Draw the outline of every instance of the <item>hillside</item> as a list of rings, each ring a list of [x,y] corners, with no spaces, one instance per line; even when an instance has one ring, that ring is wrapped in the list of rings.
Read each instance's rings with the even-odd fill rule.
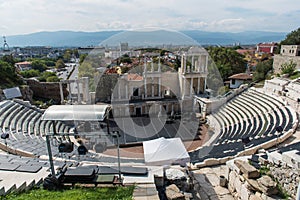
[[[57,47],[70,46],[77,47],[90,46],[94,46],[98,45],[105,40],[118,33],[120,33],[123,31],[112,31],[90,32],[59,31],[54,32],[38,32],[29,34],[21,35],[7,36],[7,41],[11,47],[16,46],[50,46]],[[280,32],[273,32],[251,31],[237,33],[223,32],[210,32],[195,30],[187,30],[185,31],[179,31],[182,33],[190,37],[197,42],[202,45],[227,45],[236,43],[247,44],[255,44],[261,42],[282,41],[285,37],[286,33]],[[154,31],[152,32],[154,39],[160,38],[161,41],[165,44],[172,44],[172,37],[167,39],[164,35],[165,31]],[[133,41],[127,41],[127,37],[124,37],[123,41],[117,41],[120,42],[128,42],[130,46]]]

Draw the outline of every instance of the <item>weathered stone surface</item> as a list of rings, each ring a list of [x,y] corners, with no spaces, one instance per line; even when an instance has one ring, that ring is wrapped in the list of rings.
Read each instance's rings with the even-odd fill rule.
[[[33,93],[33,97],[38,98],[52,99],[58,101],[62,100],[61,99],[60,94],[59,83],[57,82],[50,82],[52,83],[46,82],[41,82],[31,79],[27,79],[29,80],[26,80],[28,85],[30,89]],[[66,84],[63,84],[63,93],[65,97],[68,95],[67,86]],[[45,92],[46,91],[48,92]]]
[[[250,196],[249,200],[263,200],[261,198],[256,195],[250,195]]]
[[[234,163],[241,171],[245,177],[249,179],[258,178],[260,175],[259,171],[254,167],[249,164],[248,162],[239,160],[235,160]]]
[[[261,191],[265,194],[269,196],[269,195],[273,195],[278,193],[277,185],[276,182],[273,181],[271,177],[267,176],[262,176],[261,178],[257,179],[257,181],[259,185],[260,191]]]
[[[236,190],[237,193],[240,194],[241,194],[241,189],[242,183],[240,179],[239,180],[239,176],[237,176],[234,182],[234,186]]]
[[[257,181],[253,179],[249,179],[246,181],[250,184],[248,185],[252,188],[248,188],[255,191],[261,191],[260,188],[260,187]]]
[[[215,189],[215,193],[220,196],[228,194],[230,194],[229,190],[223,187],[219,186],[218,186],[213,189]]]
[[[234,183],[236,178],[238,177],[238,175],[235,171],[231,171],[229,174],[229,179],[228,188],[231,193],[234,193],[236,191]]]
[[[245,184],[241,185],[241,193],[240,194],[241,200],[248,200],[250,196],[251,193],[250,192],[247,188],[247,186],[248,185]]]
[[[170,168],[171,169],[167,169],[165,172],[166,174],[166,178],[169,180],[176,180],[181,179],[179,180],[183,179],[186,179],[186,174],[182,171],[178,169],[174,169]]]
[[[185,198],[184,194],[181,193],[178,187],[174,184],[167,186],[166,189],[166,193],[165,191],[168,200],[185,200]]]
[[[230,194],[225,194],[227,195],[218,196],[218,200],[234,200],[234,197]]]
[[[218,178],[216,174],[206,174],[206,177],[210,184],[214,187],[219,185],[219,176]]]

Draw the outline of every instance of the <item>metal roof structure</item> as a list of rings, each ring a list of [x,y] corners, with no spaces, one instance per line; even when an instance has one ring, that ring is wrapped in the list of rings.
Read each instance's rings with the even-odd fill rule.
[[[111,106],[109,105],[104,104],[100,105],[58,105],[50,106],[44,113],[41,119],[41,120],[48,121],[104,121],[105,119],[108,115],[110,110],[111,110]]]

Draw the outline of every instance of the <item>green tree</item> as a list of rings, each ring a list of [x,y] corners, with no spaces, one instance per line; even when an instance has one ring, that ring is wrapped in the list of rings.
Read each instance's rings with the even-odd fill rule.
[[[291,62],[283,63],[281,66],[281,74],[288,74],[288,76],[291,76],[294,72],[296,68],[297,64],[291,60],[289,61]]]
[[[47,82],[47,78],[56,76],[56,73],[47,71],[46,71],[42,73],[38,80],[42,82]]]
[[[256,67],[253,77],[254,80],[257,81],[265,80],[268,73],[272,70],[273,66],[273,59],[269,59],[271,60],[266,60],[258,63],[256,66]]]
[[[228,77],[234,74],[239,73],[245,72],[246,68],[246,61],[243,59],[244,57],[231,48],[219,47],[208,47],[208,52],[220,72],[221,75],[223,79],[224,80],[228,79]]]
[[[78,69],[79,73],[79,75],[78,73],[79,77],[85,77],[94,78],[95,74],[96,76],[97,70],[94,68],[93,68],[91,64],[87,62],[85,62],[81,64]]]
[[[30,69],[32,70],[21,71],[20,74],[22,76],[25,78],[37,77],[41,74],[40,73],[38,70]]]
[[[94,80],[99,76],[99,72],[93,67],[91,63],[87,62],[84,62],[79,66],[78,71],[79,71],[78,76],[81,77],[89,77],[90,81],[89,82],[89,87],[91,91],[95,91],[95,86],[94,82],[95,82]]]
[[[15,64],[15,60],[13,56],[11,55],[4,55],[1,59],[1,60],[10,64],[13,65]]]
[[[41,72],[45,71],[47,68],[47,67],[42,60],[33,60],[31,64],[32,68],[33,69],[37,70]]]
[[[87,56],[87,54],[81,54],[79,58],[79,62],[81,65]]]
[[[131,64],[132,62],[131,57],[130,59],[129,55],[126,54],[124,55],[120,58],[120,62],[122,63],[126,63]]]
[[[60,80],[56,75],[55,76],[51,76],[47,77],[46,82],[59,82]]]
[[[65,68],[65,64],[63,60],[62,59],[58,59],[55,65],[56,70],[57,69],[60,69]]]
[[[286,38],[282,41],[281,42],[280,44],[283,45],[300,45],[300,28],[297,28],[299,29],[293,31],[288,34],[287,34]]]
[[[0,88],[3,88],[17,86],[23,83],[19,76],[17,74],[15,70],[15,67],[11,63],[0,60]]]
[[[63,57],[63,61],[66,62],[70,62],[72,54],[72,50],[68,49],[66,50],[65,51]]]

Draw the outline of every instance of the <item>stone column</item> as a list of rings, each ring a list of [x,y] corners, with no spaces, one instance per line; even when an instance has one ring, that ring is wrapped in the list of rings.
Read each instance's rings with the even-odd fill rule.
[[[84,98],[83,100],[88,104],[90,104],[90,100],[89,89],[89,79],[88,77],[84,77],[82,78],[83,84],[82,82],[83,87],[82,85]]]
[[[71,82],[69,81],[67,82],[69,93],[69,99],[72,103],[72,95],[71,86]]]
[[[120,100],[121,99],[121,95],[120,82],[117,82],[118,86],[118,99]]]
[[[181,57],[181,73],[184,73],[184,58],[182,54]]]
[[[161,97],[161,77],[158,77],[159,82],[158,85],[158,96]]]
[[[125,93],[125,97],[126,95],[125,99],[129,99],[128,93],[128,89],[129,85],[128,87],[128,82],[126,82]]]
[[[208,62],[208,54],[206,57],[206,63],[204,68],[204,72],[207,72]]]
[[[194,55],[192,55],[191,69],[191,72],[195,71],[193,70],[195,66],[194,59]]]
[[[186,71],[186,58],[184,54],[182,57],[183,59],[182,72],[183,73],[187,72]]]
[[[154,72],[154,68],[153,61],[151,63],[151,72]]]
[[[76,78],[77,90],[78,104],[81,104],[81,100],[80,89],[80,81],[81,80],[77,79]]]
[[[65,104],[64,103],[64,98],[63,91],[62,82],[59,82],[60,93],[61,101],[61,105]]]
[[[144,97],[147,98],[147,69],[146,60],[145,58],[144,65],[144,95],[145,93]]]
[[[204,82],[204,92],[205,94],[207,83],[207,77],[203,78],[205,79]]]
[[[158,72],[161,72],[161,66],[160,57],[159,57],[158,70]]]
[[[200,92],[200,77],[198,77],[197,90],[197,94],[201,93]]]
[[[154,81],[152,77],[151,90],[151,96],[154,97]]]
[[[190,98],[192,96],[193,92],[193,78],[191,78],[190,87]]]
[[[186,84],[186,79],[187,78],[183,77],[183,87],[182,98],[183,100],[185,96]]]

